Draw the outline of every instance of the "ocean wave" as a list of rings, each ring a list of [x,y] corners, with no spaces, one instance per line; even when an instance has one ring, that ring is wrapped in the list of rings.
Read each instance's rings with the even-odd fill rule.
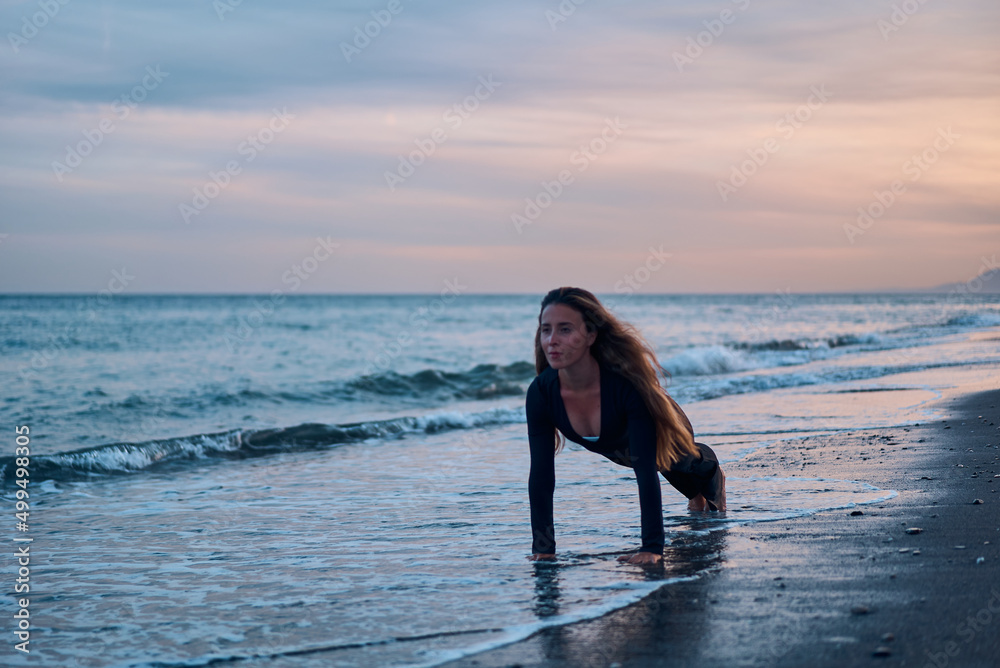
[[[949,327],[976,328],[1000,326],[1000,312],[992,311],[981,311],[979,312],[967,313],[949,318],[942,326]]]
[[[689,402],[702,401],[721,397],[822,384],[830,384],[873,379],[891,375],[935,368],[975,365],[975,362],[963,361],[954,363],[883,365],[848,367],[835,367],[804,373],[769,373],[737,375],[677,386],[670,389],[671,396],[682,404]]]
[[[677,353],[660,364],[672,376],[703,376],[729,374],[761,369],[803,364],[822,358],[830,346],[826,340],[817,341],[784,339],[761,342],[737,342],[724,345],[700,346],[692,347]]]
[[[752,356],[740,350],[735,350],[726,346],[719,345],[715,346],[689,348],[662,362],[661,366],[673,376],[694,376],[724,374],[758,368],[762,365],[762,361],[757,364]]]
[[[764,351],[778,351],[801,350],[808,349],[811,347],[805,343],[800,342],[789,339],[771,340],[763,342],[741,342],[732,344],[732,347],[739,350]]]
[[[522,396],[526,388],[525,384],[535,377],[534,365],[523,360],[506,365],[481,364],[465,372],[449,372],[436,369],[427,369],[411,374],[401,374],[391,371],[365,375],[348,381],[346,387],[357,392],[387,396],[433,397],[456,399],[486,399],[503,396]]]
[[[832,349],[847,348],[854,346],[874,347],[878,349],[891,348],[911,344],[900,341],[892,341],[875,332],[857,334],[839,334],[817,339],[777,339],[760,342],[736,342],[720,345],[692,347],[675,354],[660,364],[672,376],[702,376],[727,374],[802,364],[826,358],[830,355]],[[836,351],[840,354],[848,351]]]
[[[535,373],[534,365],[524,360],[506,365],[480,364],[466,371],[454,372],[431,368],[408,374],[389,371],[339,380],[324,380],[289,388],[260,387],[239,389],[211,384],[193,388],[185,394],[132,393],[123,398],[112,398],[98,386],[82,395],[94,401],[76,413],[79,417],[100,416],[122,410],[166,411],[179,416],[225,407],[252,407],[264,404],[276,405],[285,404],[319,405],[347,402],[366,402],[389,399],[395,402],[434,402],[443,403],[468,400],[486,400],[514,396],[523,396]]]
[[[961,311],[957,314],[941,315],[932,321],[916,324],[909,324],[889,330],[885,333],[891,337],[915,336],[923,338],[931,338],[941,335],[943,329],[946,333],[952,333],[956,330],[960,332],[1000,326],[1000,311],[994,310]]]
[[[883,337],[877,333],[872,332],[863,334],[849,334],[836,336],[826,339],[826,345],[831,348],[841,347],[855,345],[876,344],[880,344],[884,342]]]
[[[447,431],[523,423],[525,418],[521,403],[512,407],[499,407],[477,412],[448,411],[416,416],[404,416],[391,419],[337,424],[305,423],[287,427],[262,429],[240,429],[139,442],[110,443],[63,453],[31,457],[32,482],[85,480],[119,474],[135,473],[166,465],[195,466],[210,459],[240,459],[307,450],[317,450],[374,439],[388,439],[410,434],[431,434]],[[671,395],[682,404],[734,395],[762,392],[779,389],[865,380],[923,369],[970,365],[967,361],[954,362],[846,367],[833,366],[809,372],[776,373],[746,373],[715,377],[703,376],[670,388]],[[14,482],[14,457],[0,458],[0,487],[10,487]],[[721,354],[719,360],[729,359]]]
[[[31,482],[83,480],[119,474],[136,473],[169,464],[181,465],[194,464],[212,459],[240,459],[307,450],[319,450],[344,444],[394,437],[409,433],[436,433],[444,431],[524,422],[524,410],[519,408],[497,408],[475,413],[451,412],[345,424],[306,423],[288,427],[268,429],[242,429],[133,443],[111,443],[58,454],[31,457]],[[15,458],[0,458],[0,487],[14,485]]]

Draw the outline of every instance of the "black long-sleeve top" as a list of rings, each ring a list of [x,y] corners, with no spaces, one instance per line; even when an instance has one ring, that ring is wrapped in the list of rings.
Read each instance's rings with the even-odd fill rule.
[[[553,495],[555,483],[554,460],[554,430],[558,429],[566,438],[621,465],[633,468],[638,486],[640,504],[642,545],[640,550],[662,555],[664,544],[661,492],[656,461],[656,433],[652,416],[634,385],[621,375],[602,365],[600,370],[601,417],[600,438],[593,442],[583,439],[572,427],[561,397],[558,372],[549,366],[534,379],[527,390],[526,413],[531,462],[528,485],[533,537],[532,552],[546,554],[556,552],[553,520]],[[691,427],[684,416],[689,432]]]

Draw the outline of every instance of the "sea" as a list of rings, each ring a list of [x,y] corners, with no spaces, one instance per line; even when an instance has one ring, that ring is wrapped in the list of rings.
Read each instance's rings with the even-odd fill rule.
[[[253,666],[430,666],[526,637],[542,628],[598,616],[712,567],[711,560],[650,570],[616,561],[640,545],[638,495],[632,471],[572,444],[556,457],[555,527],[560,551],[556,563],[531,563],[524,392],[534,376],[533,343],[542,295],[416,295],[114,295],[0,295],[1,403],[0,482],[4,542],[0,663],[13,666],[202,666],[219,663]],[[618,317],[636,326],[656,350],[669,391],[692,419],[698,440],[713,446],[724,466],[761,449],[818,434],[918,424],[939,417],[933,406],[960,371],[989,374],[1000,360],[1000,296],[966,291],[935,294],[796,294],[788,290],[763,295],[598,295]],[[708,540],[731,527],[883,502],[897,493],[861,481],[830,478],[811,467],[794,476],[728,477],[728,513],[690,513],[681,494],[662,481],[668,547],[676,541]]]

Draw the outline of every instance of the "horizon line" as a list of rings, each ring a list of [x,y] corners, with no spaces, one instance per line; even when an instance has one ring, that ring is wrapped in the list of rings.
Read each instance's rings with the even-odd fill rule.
[[[959,283],[927,288],[889,288],[866,290],[841,290],[794,292],[789,289],[777,289],[770,291],[730,292],[726,291],[706,292],[634,292],[630,293],[595,291],[594,295],[604,295],[628,297],[643,296],[732,296],[792,294],[805,295],[871,295],[894,294],[942,294]],[[124,292],[113,294],[114,297],[268,297],[274,292],[161,292],[151,291],[149,292]],[[440,292],[317,292],[313,293],[281,292],[281,297],[364,297],[407,296],[434,296]],[[0,292],[0,297],[74,297],[99,296],[108,290],[61,292]],[[455,296],[528,296],[543,295],[549,290],[539,291],[501,292],[462,292]],[[997,294],[991,291],[978,291],[979,294]]]

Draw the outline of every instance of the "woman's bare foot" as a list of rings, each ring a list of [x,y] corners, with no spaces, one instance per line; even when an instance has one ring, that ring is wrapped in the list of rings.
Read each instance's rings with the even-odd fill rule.
[[[720,467],[719,472],[722,477],[721,489],[714,504],[712,509],[722,512],[726,511],[726,500],[725,479],[725,475]]]
[[[720,511],[724,512],[726,508],[725,476],[720,467],[719,472],[722,477],[721,488],[715,503],[709,503],[704,496],[700,494],[690,499],[688,506],[689,511],[699,512],[707,510]]]

